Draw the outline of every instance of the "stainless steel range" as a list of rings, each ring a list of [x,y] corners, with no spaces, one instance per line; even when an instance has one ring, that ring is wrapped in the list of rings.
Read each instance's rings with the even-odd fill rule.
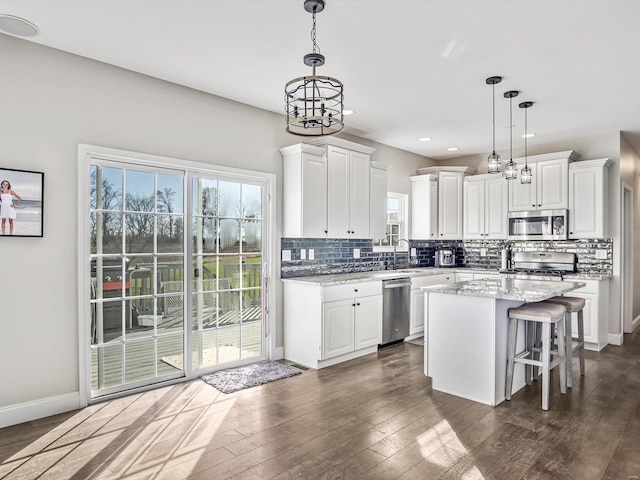
[[[576,273],[576,255],[573,253],[557,252],[532,252],[515,252],[512,257],[512,268],[501,272],[508,273],[517,275],[517,278],[545,280],[556,280],[561,281],[564,274]]]

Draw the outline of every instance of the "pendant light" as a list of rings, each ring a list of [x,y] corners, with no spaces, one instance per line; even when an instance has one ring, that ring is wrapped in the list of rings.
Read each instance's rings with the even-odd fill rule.
[[[512,132],[513,128],[512,113],[512,99],[518,96],[519,92],[515,90],[504,92],[504,97],[509,99],[510,107],[510,159],[505,165],[504,175],[507,180],[513,180],[517,178],[517,166],[513,160],[513,137]]]
[[[520,178],[521,184],[530,184],[532,181],[532,171],[527,162],[527,140],[528,136],[527,127],[527,109],[533,105],[533,102],[527,101],[519,104],[519,108],[524,109],[525,117],[525,131],[524,135],[525,143],[525,165],[521,171]]]
[[[339,80],[329,77],[316,75],[316,67],[322,66],[325,62],[325,57],[321,54],[316,42],[316,14],[322,12],[325,6],[325,0],[304,0],[304,9],[313,15],[313,23],[311,34],[313,45],[313,52],[304,56],[304,64],[312,67],[312,75],[297,78],[290,81],[285,85],[286,115],[286,131],[293,134],[303,136],[319,136],[335,134],[343,130],[343,85]]]
[[[500,156],[496,153],[495,148],[495,85],[502,81],[502,77],[498,76],[493,76],[486,79],[486,84],[491,85],[492,87],[492,106],[493,134],[493,144],[492,153],[488,157],[487,162],[488,173],[500,173],[501,165]]]

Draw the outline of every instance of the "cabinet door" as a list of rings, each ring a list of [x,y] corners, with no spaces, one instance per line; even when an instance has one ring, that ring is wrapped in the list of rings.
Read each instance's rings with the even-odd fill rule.
[[[545,210],[550,209],[568,209],[568,161],[565,159],[540,161],[537,166],[537,208]]]
[[[448,240],[462,239],[463,235],[462,220],[463,180],[463,173],[459,172],[439,172],[438,189],[438,211],[439,239]]]
[[[529,166],[532,171],[532,183],[528,184],[521,184],[519,178],[512,180],[504,180],[508,183],[509,199],[509,211],[524,211],[537,209],[537,184],[538,180],[537,165],[534,163],[530,163]],[[521,169],[523,165],[518,164],[518,169]]]
[[[331,238],[348,238],[350,229],[349,224],[349,174],[350,170],[349,157],[349,151],[329,144],[327,147],[328,169],[327,200],[327,214],[328,236]]]
[[[302,236],[310,238],[323,238],[327,236],[327,158],[307,153],[302,153],[302,197],[300,200],[302,203]]]
[[[425,331],[424,330],[424,297],[425,295],[421,289],[413,289],[411,292],[411,302],[410,325],[410,333],[411,335]]]
[[[568,294],[585,299],[585,305],[583,311],[584,337],[585,343],[591,343],[598,344],[598,294],[576,293],[575,291]],[[572,313],[572,336],[576,339],[578,335],[577,322],[577,315]]]
[[[364,239],[370,238],[369,225],[369,178],[370,160],[368,155],[358,152],[353,151],[349,153],[350,160],[349,181],[349,229],[351,237]]]
[[[387,208],[387,170],[380,168],[370,168],[370,210],[369,215],[370,221],[369,230],[370,238],[375,241],[384,238],[386,234]]]
[[[463,226],[464,239],[485,239],[485,181],[470,180],[468,179],[464,181],[463,194]]]
[[[411,231],[410,238],[423,240],[436,239],[438,227],[437,222],[438,200],[437,175],[424,175],[422,176],[411,177]]]
[[[327,302],[323,304],[322,358],[326,359],[345,354],[354,351],[354,319],[355,300],[341,300],[343,301]]]
[[[356,298],[354,303],[356,304],[354,322],[355,326],[354,339],[354,350],[358,350],[364,348],[377,345],[381,342],[382,322],[382,295],[372,296]]]
[[[501,239],[506,240],[508,235],[508,186],[507,181],[503,178],[499,177],[494,179],[485,180],[484,184],[485,202],[485,234],[484,238],[489,239]]]
[[[603,196],[602,167],[582,168],[569,171],[569,238],[573,239],[580,238],[602,238],[604,234]]]

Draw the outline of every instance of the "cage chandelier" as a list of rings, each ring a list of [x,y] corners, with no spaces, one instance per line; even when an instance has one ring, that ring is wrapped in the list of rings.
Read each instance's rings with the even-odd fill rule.
[[[285,86],[286,114],[286,131],[292,134],[303,136],[319,136],[336,134],[344,128],[343,117],[343,84],[339,80],[326,76],[316,75],[316,67],[322,66],[325,62],[325,58],[321,53],[316,41],[316,14],[322,12],[325,6],[325,0],[304,0],[304,9],[313,15],[313,23],[311,34],[313,45],[313,51],[303,57],[305,65],[312,67],[312,75],[299,77],[288,82]]]

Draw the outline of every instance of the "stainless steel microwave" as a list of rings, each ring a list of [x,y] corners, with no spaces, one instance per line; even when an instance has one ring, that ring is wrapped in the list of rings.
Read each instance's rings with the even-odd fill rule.
[[[557,210],[549,210],[509,212],[508,217],[508,240],[566,240],[568,227],[568,211],[564,209]]]

